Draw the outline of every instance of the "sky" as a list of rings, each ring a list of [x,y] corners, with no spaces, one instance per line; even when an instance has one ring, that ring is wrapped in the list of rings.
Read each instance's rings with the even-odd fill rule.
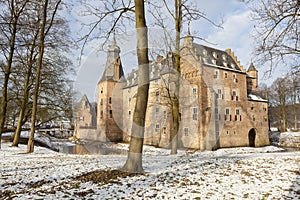
[[[252,62],[255,64],[256,59],[253,55],[255,41],[253,37],[255,24],[251,18],[252,12],[248,5],[238,0],[194,0],[196,7],[206,14],[207,18],[217,23],[222,23],[222,28],[218,28],[207,21],[203,19],[195,22],[191,22],[190,27],[191,33],[210,42],[208,43],[196,38],[193,42],[223,50],[231,48],[246,70]],[[75,87],[79,92],[79,96],[86,94],[91,101],[97,101],[97,84],[100,79],[105,68],[106,56],[105,48],[101,50],[101,45],[103,41],[99,40],[90,41],[85,48],[80,64],[78,60],[74,59],[75,63],[78,67],[77,75],[75,83]],[[136,45],[135,36],[135,31],[134,27],[128,27],[127,34],[116,35],[116,39],[121,51],[121,59],[125,73],[128,74],[131,70],[137,66],[135,50]],[[162,51],[163,49],[160,42],[150,38],[159,38],[163,35],[162,30],[152,25],[149,17],[147,17],[148,23],[150,41],[149,46],[155,51]],[[271,78],[264,77],[265,73],[269,67],[256,66],[259,72],[259,82],[270,85],[274,79],[285,72],[275,70]],[[81,9],[80,4],[72,10],[72,17],[80,21],[85,21],[92,20],[92,18],[83,18],[78,15]],[[74,33],[81,31],[81,25],[77,20],[71,27]],[[185,30],[187,30],[187,25],[183,24]]]

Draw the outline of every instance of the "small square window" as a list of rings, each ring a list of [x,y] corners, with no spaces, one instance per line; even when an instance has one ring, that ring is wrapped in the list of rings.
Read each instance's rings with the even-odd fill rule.
[[[155,107],[157,108],[155,110],[157,114],[159,111],[159,107]]]
[[[225,114],[228,115],[230,114],[230,110],[227,108],[226,107]]]
[[[235,97],[237,95],[236,91],[232,91],[232,95]]]
[[[157,124],[155,126],[155,132],[159,132],[160,126],[161,125]]]
[[[193,88],[192,90],[192,94],[195,95],[197,94],[197,88]]]

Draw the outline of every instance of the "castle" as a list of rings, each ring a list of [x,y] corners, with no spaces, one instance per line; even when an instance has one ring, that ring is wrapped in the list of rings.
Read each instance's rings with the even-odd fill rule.
[[[180,105],[180,125],[178,135],[179,145],[183,147],[204,150],[210,150],[227,147],[248,146],[252,147],[269,145],[268,131],[268,108],[267,101],[256,95],[258,84],[258,72],[252,63],[247,70],[243,67],[230,49],[224,51],[194,43],[192,36],[186,36],[181,49],[181,76],[179,93],[178,97]],[[105,70],[98,84],[98,100],[97,105],[90,103],[85,95],[82,99],[81,106],[77,112],[75,123],[75,137],[100,141],[129,142],[132,125],[132,119],[136,100],[138,72],[134,70],[125,78],[120,55],[120,49],[114,40],[108,50]],[[156,61],[151,61],[149,65],[150,86],[145,126],[145,133],[144,144],[162,147],[168,147],[171,139],[170,134],[172,129],[171,96],[175,87],[174,78],[176,74],[174,67],[174,53],[169,53],[164,57],[158,55]]]

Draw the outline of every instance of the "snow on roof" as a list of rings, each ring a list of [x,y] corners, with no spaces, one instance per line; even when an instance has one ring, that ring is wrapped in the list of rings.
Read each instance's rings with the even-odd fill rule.
[[[253,94],[249,94],[248,96],[249,100],[258,101],[262,101],[267,102],[269,101],[258,96]]]

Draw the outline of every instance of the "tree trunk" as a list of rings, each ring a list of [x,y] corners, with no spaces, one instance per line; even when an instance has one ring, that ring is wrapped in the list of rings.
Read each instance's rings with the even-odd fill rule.
[[[136,22],[137,44],[138,68],[138,79],[137,100],[133,116],[133,121],[131,137],[128,155],[125,165],[122,168],[122,170],[133,173],[143,172],[142,161],[142,154],[144,137],[145,119],[148,99],[149,81],[149,70],[148,47],[148,41],[146,21],[145,18],[144,1],[139,0],[135,0],[135,14]]]
[[[285,132],[287,129],[287,122],[286,111],[285,96],[286,95],[284,95],[280,97],[281,99],[281,107],[280,105],[281,109],[281,114],[282,124],[282,128],[281,126],[282,130],[280,131]]]
[[[7,63],[4,74],[4,80],[2,88],[1,106],[0,111],[0,150],[1,148],[1,139],[2,133],[4,130],[4,126],[6,118],[7,107],[8,101],[8,85],[9,77],[11,73],[11,70],[14,52],[15,52],[15,44],[17,29],[18,16],[15,16],[13,13],[15,12],[14,7],[14,1],[11,2],[11,6],[12,12],[11,10],[12,16],[12,33],[10,39],[10,46],[9,55],[7,61]]]
[[[175,0],[175,28],[176,32],[175,51],[175,63],[176,75],[174,96],[172,112],[173,121],[173,125],[171,139],[171,154],[177,154],[178,143],[179,119],[180,116],[179,111],[180,111],[179,106],[179,98],[180,78],[181,71],[180,68],[180,36],[181,32],[182,16],[182,0]]]
[[[28,67],[24,84],[22,101],[21,102],[20,110],[19,114],[17,127],[14,135],[14,139],[12,145],[13,146],[18,146],[21,132],[22,127],[26,109],[26,105],[28,101],[30,88],[29,82],[30,84],[30,80],[32,73],[32,69],[35,57],[34,56],[36,44],[36,40],[38,39],[39,30],[38,32],[38,29],[33,39],[33,43],[31,47],[30,54],[29,66]]]
[[[39,48],[38,58],[37,63],[37,67],[36,74],[34,91],[33,98],[33,103],[31,119],[30,134],[27,147],[27,153],[32,153],[34,150],[34,141],[35,125],[37,109],[38,99],[39,87],[41,71],[43,61],[44,47],[45,34],[47,18],[48,0],[45,0],[43,10],[43,15],[41,27]]]
[[[22,127],[26,109],[26,105],[28,101],[29,87],[29,82],[31,75],[31,69],[32,67],[29,68],[27,73],[26,78],[24,85],[23,97],[22,98],[20,110],[19,114],[17,127],[14,135],[14,139],[12,145],[13,146],[18,146],[21,132]]]
[[[297,126],[297,120],[298,122],[297,115],[297,83],[294,77],[293,84],[293,105],[294,121],[294,131],[297,131],[298,127]]]

